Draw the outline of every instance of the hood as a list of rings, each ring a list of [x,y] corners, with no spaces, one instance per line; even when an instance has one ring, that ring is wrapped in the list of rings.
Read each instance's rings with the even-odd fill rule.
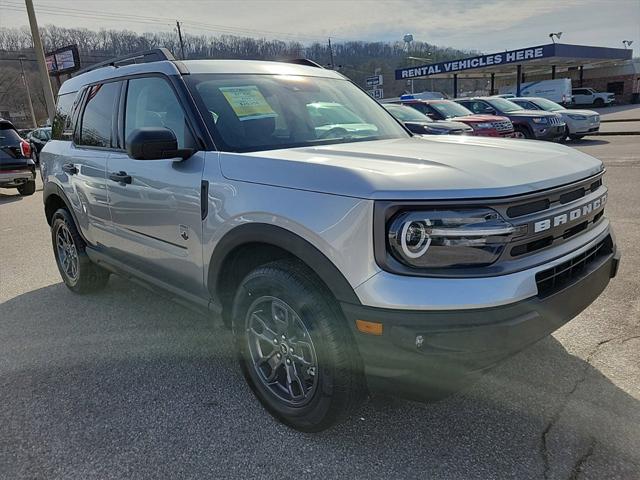
[[[552,117],[557,115],[557,113],[540,110],[524,110],[511,112],[509,114],[510,117]]]
[[[444,120],[435,120],[433,121],[424,121],[426,122],[411,121],[403,122],[406,124],[420,125],[424,125],[431,126],[435,128],[439,128],[455,130],[473,130],[469,126],[464,123],[460,122]]]
[[[451,121],[480,123],[481,122],[490,122],[505,121],[510,120],[506,117],[493,115],[481,114],[476,114],[472,115],[457,117],[452,117],[447,119]]]
[[[443,135],[437,136],[358,142],[247,153],[220,153],[221,170],[225,177],[235,180],[367,199],[452,199],[502,197],[535,192],[580,180],[600,172],[603,168],[602,162],[586,154],[566,146],[546,142]]]
[[[553,112],[558,114],[565,115],[574,114],[588,116],[592,116],[596,115],[599,116],[599,113],[595,111],[590,110],[574,109],[564,109],[566,110],[561,110]]]

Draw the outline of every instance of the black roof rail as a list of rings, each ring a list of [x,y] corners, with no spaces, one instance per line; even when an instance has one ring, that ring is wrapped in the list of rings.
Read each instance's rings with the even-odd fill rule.
[[[159,48],[130,54],[121,57],[117,57],[87,67],[78,71],[74,76],[105,67],[110,66],[118,67],[133,64],[147,63],[152,62],[165,60],[174,61],[175,59],[172,53],[167,48]]]
[[[299,59],[295,59],[285,60],[286,63],[290,63],[302,65],[324,69],[324,67],[317,63],[309,59],[305,58],[297,58]]]

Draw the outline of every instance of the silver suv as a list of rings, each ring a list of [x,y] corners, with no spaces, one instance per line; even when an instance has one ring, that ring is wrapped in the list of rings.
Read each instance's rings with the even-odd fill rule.
[[[111,272],[131,277],[221,317],[233,332],[242,370],[252,390],[270,413],[294,428],[316,432],[342,419],[371,392],[386,392],[422,400],[439,398],[461,388],[491,366],[555,330],[590,305],[617,272],[618,254],[608,219],[603,215],[607,198],[602,162],[565,146],[507,139],[413,136],[381,106],[341,74],[312,65],[251,61],[176,61],[165,51],[153,51],[96,68],[66,81],[60,89],[52,139],[41,152],[46,217],[51,227],[54,254],[63,280],[74,293],[91,292],[106,285]]]

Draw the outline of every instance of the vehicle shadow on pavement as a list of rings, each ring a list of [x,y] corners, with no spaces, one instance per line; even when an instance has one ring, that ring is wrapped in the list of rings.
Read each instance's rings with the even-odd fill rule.
[[[17,194],[7,194],[1,191],[0,192],[0,205],[13,202],[22,200],[24,198],[23,197],[16,193]]]
[[[598,139],[597,137],[590,137],[579,139],[574,140],[570,139],[563,143],[568,146],[586,146],[605,145],[610,143],[609,141],[605,140]]]
[[[431,405],[374,397],[350,421],[319,434],[301,434],[273,420],[253,397],[237,367],[230,333],[216,322],[114,276],[105,292],[76,297],[60,283],[30,292],[0,304],[0,477],[5,478],[358,478],[521,478],[637,478],[640,466],[640,402],[616,386],[589,363],[570,354],[551,336],[503,364],[463,393]]]

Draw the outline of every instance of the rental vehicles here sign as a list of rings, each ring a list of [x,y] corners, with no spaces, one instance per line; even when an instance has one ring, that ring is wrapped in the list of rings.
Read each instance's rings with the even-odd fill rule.
[[[545,46],[534,47],[502,52],[463,59],[400,69],[395,70],[396,80],[399,80],[445,73],[454,73],[467,70],[486,67],[494,65],[508,64],[537,59],[553,56],[554,52],[552,45],[543,45]]]

